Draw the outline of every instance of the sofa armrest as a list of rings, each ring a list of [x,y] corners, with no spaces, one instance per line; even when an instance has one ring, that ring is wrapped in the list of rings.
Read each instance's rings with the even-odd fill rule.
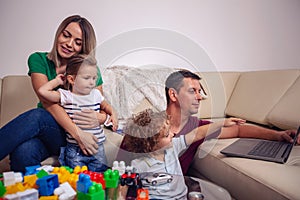
[[[1,113],[0,120],[1,118],[0,127],[1,127],[14,118],[18,115],[28,110],[37,106],[38,99],[32,87],[30,78],[31,77],[27,76],[22,75],[24,76],[8,76],[4,77],[2,81],[1,104]]]

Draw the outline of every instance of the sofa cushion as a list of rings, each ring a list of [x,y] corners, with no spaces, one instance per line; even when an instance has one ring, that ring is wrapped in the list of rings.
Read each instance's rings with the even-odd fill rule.
[[[227,115],[239,117],[243,118],[249,121],[267,125],[268,123],[266,118],[268,114],[274,106],[285,93],[290,86],[294,83],[298,76],[300,70],[276,70],[270,71],[245,72],[241,74],[234,90],[225,111]]]
[[[255,199],[299,199],[299,194],[298,189],[300,177],[299,171],[300,169],[300,162],[299,158],[300,152],[300,146],[295,146],[291,153],[289,158],[285,164],[280,164],[272,162],[263,161],[243,158],[227,157],[218,152],[236,140],[236,138],[233,139],[213,139],[202,144],[202,145],[194,159],[190,172],[194,176],[200,177],[203,176],[228,190],[232,196],[236,199],[250,200]]]
[[[7,76],[3,78],[2,83],[2,88],[6,88],[2,90],[1,101],[1,121],[0,125],[1,127],[14,118],[18,115],[32,108],[35,108],[37,104],[38,100],[38,99],[32,87],[30,77],[28,76]]]
[[[300,75],[297,80],[294,83],[282,97],[279,101],[273,108],[270,112],[267,117],[268,122],[280,128],[285,129],[297,129],[300,124],[300,102],[299,104],[300,98]]]

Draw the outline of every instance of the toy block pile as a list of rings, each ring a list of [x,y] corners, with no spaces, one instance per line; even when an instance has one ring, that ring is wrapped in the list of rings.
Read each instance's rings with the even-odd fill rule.
[[[36,165],[27,167],[24,175],[21,173],[12,171],[3,173],[2,178],[0,175],[0,200],[71,200],[75,199],[80,200],[105,200],[106,190],[112,188],[118,188],[121,176],[125,171],[125,163],[121,161],[122,162],[115,161],[112,169],[108,169],[103,173],[89,171],[86,166],[81,167],[77,166],[73,169],[66,166],[57,167]],[[142,200],[147,200],[148,198],[146,194],[146,198],[135,198]]]

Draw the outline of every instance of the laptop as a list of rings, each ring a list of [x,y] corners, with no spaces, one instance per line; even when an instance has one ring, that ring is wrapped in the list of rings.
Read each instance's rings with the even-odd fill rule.
[[[274,141],[259,139],[241,138],[236,141],[219,152],[227,156],[240,157],[268,161],[280,163],[285,163],[287,160],[294,145],[296,144],[298,135],[299,135],[300,129],[300,125],[298,129],[298,130],[294,138],[294,139],[293,143]]]

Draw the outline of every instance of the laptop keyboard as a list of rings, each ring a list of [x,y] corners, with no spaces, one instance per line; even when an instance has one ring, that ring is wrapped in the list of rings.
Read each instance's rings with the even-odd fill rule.
[[[247,154],[251,155],[262,156],[266,157],[270,157],[274,158],[280,149],[283,144],[284,143],[275,142],[265,141],[261,141]]]

